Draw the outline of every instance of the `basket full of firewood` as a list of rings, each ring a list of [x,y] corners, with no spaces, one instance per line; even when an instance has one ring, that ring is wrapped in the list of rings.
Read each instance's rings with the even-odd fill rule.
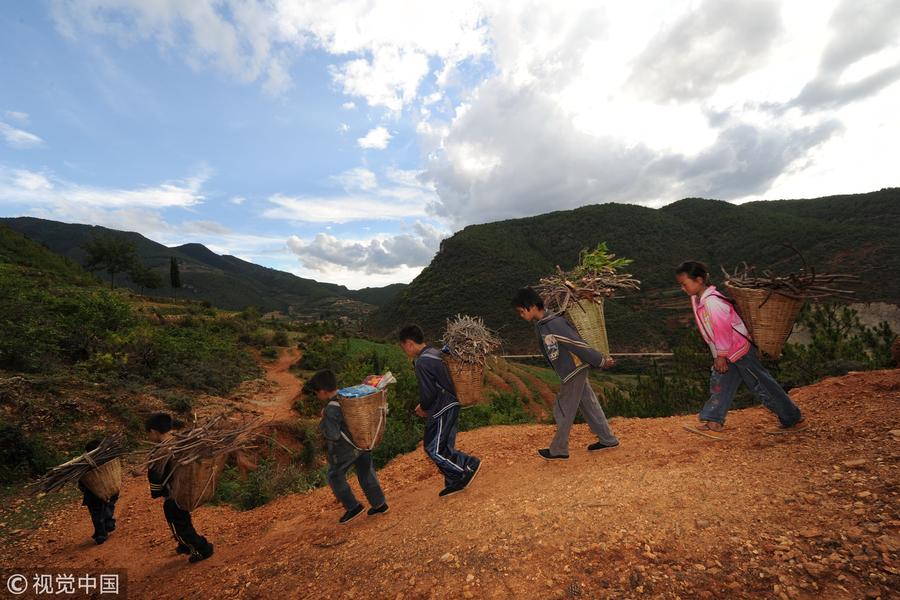
[[[443,336],[444,350],[443,358],[454,386],[457,399],[463,406],[475,405],[483,399],[483,377],[486,360],[501,345],[501,341],[495,333],[486,327],[481,317],[471,317],[467,315],[459,315],[447,321],[447,327]]]
[[[758,273],[755,268],[745,263],[730,273],[723,269],[725,277],[725,288],[734,301],[735,307],[750,332],[753,341],[761,352],[773,358],[780,357],[784,346],[792,331],[805,302],[811,299],[836,298],[850,299],[855,292],[845,289],[848,284],[856,284],[860,279],[855,275],[817,273],[814,268],[809,267],[804,259],[802,269],[786,275],[777,275],[768,269]]]

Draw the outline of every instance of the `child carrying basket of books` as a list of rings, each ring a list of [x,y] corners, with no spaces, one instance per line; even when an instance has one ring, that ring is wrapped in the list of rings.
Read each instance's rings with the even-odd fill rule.
[[[345,512],[339,519],[339,524],[346,524],[362,514],[364,507],[357,499],[347,481],[347,474],[350,468],[354,467],[361,487],[370,505],[367,515],[372,516],[386,513],[388,509],[384,494],[375,472],[370,451],[382,436],[386,425],[383,421],[375,427],[370,439],[363,440],[364,435],[358,434],[356,444],[347,425],[338,397],[336,378],[333,372],[329,370],[317,371],[305,386],[314,393],[320,402],[326,403],[322,411],[322,418],[319,428],[327,442],[328,471],[327,480],[337,500],[343,505]],[[355,398],[365,402],[364,396]],[[382,412],[382,418],[387,416]]]

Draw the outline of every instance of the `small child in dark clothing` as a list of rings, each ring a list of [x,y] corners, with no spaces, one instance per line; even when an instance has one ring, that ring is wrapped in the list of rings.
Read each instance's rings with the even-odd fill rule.
[[[116,521],[114,517],[115,506],[119,496],[117,492],[107,502],[91,492],[79,479],[78,486],[83,493],[83,500],[82,505],[87,507],[94,527],[94,532],[92,537],[98,545],[105,542],[116,527]],[[90,452],[100,446],[100,440],[93,440],[85,446],[85,452]]]
[[[204,560],[213,554],[213,545],[204,537],[198,534],[194,528],[190,512],[179,507],[175,500],[169,497],[168,481],[172,470],[169,460],[154,463],[148,470],[151,498],[165,497],[163,506],[164,514],[170,529],[177,543],[176,553],[189,555],[189,562],[193,563]],[[171,438],[171,429],[183,427],[183,423],[174,419],[167,413],[153,413],[145,422],[145,428],[151,442],[158,443]]]
[[[356,499],[347,481],[347,474],[350,468],[354,467],[361,487],[371,507],[366,514],[370,516],[387,513],[388,507],[374,469],[370,452],[358,449],[353,445],[343,417],[340,406],[336,399],[337,387],[335,375],[330,369],[317,372],[307,383],[306,387],[315,393],[320,402],[327,402],[322,411],[322,418],[319,428],[327,442],[328,472],[327,476],[328,482],[335,496],[342,504],[346,511],[339,520],[339,524],[345,524],[360,515],[365,507]]]

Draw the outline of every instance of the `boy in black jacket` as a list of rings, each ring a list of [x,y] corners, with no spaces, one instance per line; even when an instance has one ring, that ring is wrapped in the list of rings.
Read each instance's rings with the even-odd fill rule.
[[[94,527],[94,532],[92,537],[98,545],[105,542],[116,527],[116,521],[114,517],[115,506],[119,496],[117,492],[106,502],[91,492],[79,479],[78,486],[83,493],[83,500],[82,505],[87,507]],[[92,440],[85,447],[85,452],[90,452],[100,446],[100,440]]]
[[[455,388],[439,351],[425,343],[423,330],[416,325],[408,325],[399,331],[400,346],[413,361],[420,392],[420,401],[415,410],[416,414],[425,419],[424,450],[445,477],[445,487],[438,495],[443,497],[463,491],[474,479],[482,462],[477,458],[466,454],[454,448],[457,431],[460,406],[455,394]]]
[[[594,452],[618,447],[619,441],[613,433],[588,379],[589,367],[609,368],[614,365],[614,359],[601,353],[587,344],[568,321],[562,316],[545,310],[544,303],[539,294],[528,286],[517,291],[512,303],[520,317],[529,322],[534,322],[539,346],[546,360],[560,378],[562,383],[554,407],[554,418],[557,424],[557,432],[548,448],[538,449],[538,455],[547,460],[567,459],[569,433],[579,407],[593,434],[598,436],[598,441],[588,446],[588,451]]]
[[[345,524],[360,515],[363,511],[364,507],[356,498],[347,482],[347,472],[354,467],[361,487],[371,507],[367,513],[370,517],[388,512],[388,506],[376,475],[370,452],[358,449],[352,444],[339,403],[335,398],[337,393],[336,377],[330,369],[317,372],[307,383],[306,387],[315,393],[320,402],[328,402],[322,410],[322,419],[319,426],[320,430],[327,441],[328,451],[328,482],[334,494],[344,507],[346,512],[339,520],[339,524]]]
[[[181,509],[169,495],[168,483],[172,470],[168,460],[156,462],[148,470],[151,498],[165,497],[163,507],[166,520],[178,545],[175,551],[179,554],[188,554],[190,563],[199,562],[213,555],[213,545],[195,531],[189,511]],[[159,443],[171,438],[171,429],[183,427],[183,423],[174,419],[167,413],[153,413],[145,422],[145,428],[152,443]]]

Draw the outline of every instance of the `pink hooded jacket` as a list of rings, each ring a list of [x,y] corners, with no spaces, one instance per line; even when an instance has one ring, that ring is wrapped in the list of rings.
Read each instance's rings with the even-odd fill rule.
[[[714,286],[709,285],[700,297],[690,296],[695,318],[702,336],[709,346],[714,357],[724,357],[731,362],[735,362],[747,354],[751,345],[748,339],[750,335],[744,323],[730,302],[721,297]]]

